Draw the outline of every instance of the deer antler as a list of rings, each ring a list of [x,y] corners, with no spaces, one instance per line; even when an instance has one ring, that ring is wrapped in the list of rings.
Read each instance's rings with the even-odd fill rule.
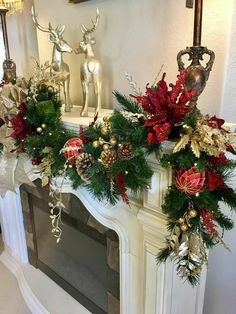
[[[50,22],[49,21],[49,25],[48,28],[44,27],[39,24],[37,19],[37,15],[35,13],[34,8],[32,5],[31,12],[32,18],[34,23],[38,29],[44,32],[47,32],[55,35],[56,34],[55,31],[52,26]]]
[[[84,36],[88,35],[92,33],[96,30],[97,27],[99,22],[99,18],[100,14],[99,15],[99,10],[97,7],[96,12],[96,18],[95,22],[92,20],[91,19],[93,26],[93,27],[89,29],[88,30],[84,24],[81,25],[81,31]]]

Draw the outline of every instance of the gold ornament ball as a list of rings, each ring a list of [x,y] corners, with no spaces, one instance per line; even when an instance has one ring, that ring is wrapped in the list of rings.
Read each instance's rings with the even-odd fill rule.
[[[37,127],[36,131],[39,133],[43,132],[42,131],[42,128],[41,127]]]
[[[178,220],[178,222],[182,224],[183,222],[184,224],[184,220],[185,221],[183,217],[180,217]]]
[[[195,218],[197,216],[198,212],[194,209],[193,208],[188,211],[188,216],[191,218]]]
[[[110,148],[109,145],[110,144],[104,144],[103,147],[104,150],[108,150]]]
[[[40,126],[44,129],[46,129],[47,125],[44,123]]]
[[[98,148],[100,145],[99,141],[97,140],[95,140],[95,142],[94,140],[92,144],[94,148]]]
[[[104,142],[104,139],[103,138],[99,138],[99,143],[101,146]]]
[[[183,232],[187,231],[188,227],[188,225],[184,223],[183,222],[180,226],[180,227]]]
[[[105,135],[108,133],[108,128],[104,126],[101,128],[101,132],[104,136]]]
[[[109,142],[110,142],[111,145],[115,146],[117,143],[117,139],[115,137],[111,137]]]

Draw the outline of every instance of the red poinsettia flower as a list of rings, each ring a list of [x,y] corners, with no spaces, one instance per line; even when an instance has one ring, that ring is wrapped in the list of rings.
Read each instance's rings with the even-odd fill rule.
[[[222,128],[222,127],[225,122],[225,120],[218,118],[215,116],[212,117],[207,120],[208,125],[213,128],[223,129]]]
[[[218,236],[218,233],[216,229],[216,225],[215,221],[214,216],[213,214],[209,212],[204,209],[201,209],[200,211],[200,215],[202,219],[203,224],[206,229],[211,236],[214,237]]]
[[[159,124],[155,125],[153,128],[153,129],[156,133],[156,140],[161,143],[162,142],[165,140],[167,140],[169,135],[171,131],[171,124],[169,122],[165,122],[167,123]]]
[[[19,108],[19,112],[16,116],[9,120],[11,124],[11,128],[13,129],[13,133],[10,136],[14,139],[24,140],[27,134],[29,134],[30,130],[29,131],[29,126],[26,122],[24,118],[26,110],[26,105],[23,103],[22,103]]]
[[[225,155],[225,153],[224,152],[220,152],[220,153],[217,157],[213,156],[209,158],[209,161],[212,166],[217,167],[222,165],[226,165],[229,161]]]
[[[185,70],[181,71],[175,84],[170,84],[170,88],[169,90],[167,84],[165,81],[165,74],[155,87],[149,87],[149,85],[146,86],[146,96],[131,96],[135,98],[142,106],[145,111],[150,114],[150,118],[144,122],[144,126],[148,127],[148,143],[162,142],[168,138],[173,126],[181,121],[186,115],[190,111],[190,107],[187,104],[190,99],[197,94],[197,91],[191,90],[186,91],[184,88],[184,84],[186,72]]]
[[[208,170],[206,175],[207,179],[207,181],[208,187],[210,191],[214,191],[217,188],[222,186],[223,185],[223,181],[221,175],[217,173],[210,170]]]
[[[185,171],[186,170],[182,169],[178,170],[175,177],[175,183],[177,188],[181,191],[189,195],[196,195],[194,194],[204,191],[206,179],[205,172],[199,172],[194,168],[196,167],[193,167]]]

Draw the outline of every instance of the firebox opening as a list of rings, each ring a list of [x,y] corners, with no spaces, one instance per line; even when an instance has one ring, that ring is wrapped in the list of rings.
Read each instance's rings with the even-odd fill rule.
[[[26,185],[21,186],[21,195],[28,251],[30,263],[45,273],[89,310],[95,314],[100,314],[104,313],[113,314],[119,314],[119,242],[117,234],[112,230],[105,227],[101,224],[91,215],[78,198],[71,194],[64,194],[64,201],[66,204],[66,211],[62,213],[63,227],[62,225],[63,233],[62,240],[57,244],[51,232],[51,222],[49,217],[48,196],[48,192],[40,187],[40,182],[36,182],[36,189]]]

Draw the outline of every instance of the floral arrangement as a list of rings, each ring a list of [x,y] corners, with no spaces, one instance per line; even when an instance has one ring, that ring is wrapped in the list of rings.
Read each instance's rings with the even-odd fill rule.
[[[188,106],[189,101],[198,94],[195,90],[185,90],[184,86],[186,71],[181,71],[175,84],[166,85],[165,76],[154,86],[147,85],[145,95],[136,94],[126,97],[116,91],[114,95],[122,108],[121,111],[114,110],[112,115],[99,121],[95,118],[88,127],[81,128],[79,135],[66,129],[61,122],[60,108],[61,104],[56,90],[49,81],[41,80],[31,80],[27,99],[18,106],[18,114],[10,120],[13,131],[11,135],[14,139],[17,152],[26,152],[41,173],[43,186],[50,185],[54,177],[61,176],[69,178],[74,188],[84,185],[99,201],[106,200],[115,205],[120,197],[129,205],[128,189],[135,193],[147,187],[152,171],[147,161],[147,157],[151,152],[156,152],[162,166],[173,170],[173,183],[168,188],[162,209],[167,216],[170,234],[166,239],[166,244],[157,257],[158,262],[164,262],[169,257],[175,261],[179,275],[194,285],[198,282],[203,265],[207,263],[207,249],[219,243],[225,245],[222,238],[223,231],[233,228],[233,221],[224,215],[220,208],[220,202],[226,203],[232,210],[236,210],[236,195],[228,180],[236,163],[228,158],[228,153],[236,154],[236,135],[225,128],[223,119],[201,115],[198,109]],[[61,232],[59,225],[60,216],[56,209],[63,206],[58,193],[51,192],[51,217],[56,237],[60,240]],[[172,152],[168,154],[161,153],[162,143],[169,140],[175,140],[176,144]]]

